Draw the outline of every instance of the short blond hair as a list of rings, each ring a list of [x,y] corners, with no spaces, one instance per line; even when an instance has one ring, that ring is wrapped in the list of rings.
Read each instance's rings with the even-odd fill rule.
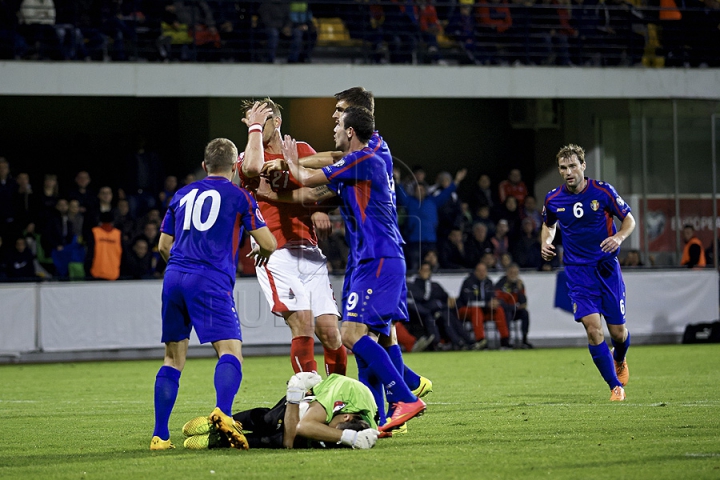
[[[577,145],[573,144],[569,144],[562,147],[556,156],[556,161],[558,162],[562,159],[570,159],[574,155],[576,155],[580,163],[581,164],[585,163],[585,152],[583,148]]]
[[[209,173],[217,173],[226,172],[232,170],[232,166],[237,162],[238,154],[237,148],[233,142],[225,138],[217,138],[210,141],[205,148],[204,161],[206,167]]]

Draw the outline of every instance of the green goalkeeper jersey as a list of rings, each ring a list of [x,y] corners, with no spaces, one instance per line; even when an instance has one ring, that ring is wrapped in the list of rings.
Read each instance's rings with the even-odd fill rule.
[[[377,428],[377,407],[371,392],[365,385],[358,381],[342,375],[332,374],[313,388],[314,399],[323,406],[327,414],[326,420],[329,423],[337,412],[349,414],[357,413],[375,429]]]

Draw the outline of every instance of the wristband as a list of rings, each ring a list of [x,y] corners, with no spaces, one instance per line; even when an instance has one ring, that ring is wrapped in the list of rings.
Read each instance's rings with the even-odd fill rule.
[[[263,128],[262,124],[258,123],[254,123],[248,128],[248,132],[249,134],[255,132],[262,132]]]

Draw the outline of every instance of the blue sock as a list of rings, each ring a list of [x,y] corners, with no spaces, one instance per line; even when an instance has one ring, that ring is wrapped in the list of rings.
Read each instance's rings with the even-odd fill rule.
[[[596,346],[588,345],[591,355],[596,366],[600,372],[603,378],[612,390],[615,386],[621,386],[621,384],[617,377],[611,353],[609,348],[605,342],[603,342]]]
[[[155,427],[153,436],[157,436],[164,440],[168,440],[170,436],[169,429],[169,419],[177,397],[179,386],[180,371],[170,366],[162,366],[159,370],[156,376],[154,394],[155,416]]]
[[[400,374],[393,364],[386,350],[370,338],[367,334],[357,341],[353,347],[353,352],[367,363],[369,371],[376,376],[383,385],[387,396],[388,402],[401,402],[410,403],[414,402],[418,399],[410,390]]]
[[[242,369],[238,358],[230,354],[225,354],[220,357],[216,366],[214,378],[214,383],[216,391],[217,407],[227,415],[232,416],[232,407],[233,401],[239,389],[242,378]]]
[[[391,360],[398,372],[403,372],[403,376],[404,380],[411,391],[417,389],[420,385],[420,377],[413,371],[407,367],[404,363],[401,349],[399,345],[392,345],[386,349]]]
[[[356,362],[358,366],[358,380],[369,388],[375,400],[378,410],[378,425],[384,425],[387,420],[385,409],[385,405],[384,390],[377,377],[370,372],[367,363],[357,355],[355,355]]]
[[[628,331],[625,341],[619,343],[612,339],[611,340],[614,350],[613,354],[615,362],[621,363],[625,358],[628,349],[630,345],[630,334]]]

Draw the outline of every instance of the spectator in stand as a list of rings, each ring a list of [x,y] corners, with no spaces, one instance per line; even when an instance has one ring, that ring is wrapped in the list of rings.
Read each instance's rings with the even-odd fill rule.
[[[427,58],[424,59],[424,63],[432,63],[437,64],[442,62],[439,50],[438,35],[442,33],[442,29],[435,6],[432,4],[432,0],[416,0],[416,8],[420,32],[420,38],[427,48]]]
[[[462,229],[463,220],[461,202],[455,190],[443,204],[438,203],[438,224],[437,228],[438,248],[441,252],[443,244],[445,244],[452,229]],[[427,196],[437,197],[453,184],[453,177],[449,172],[443,171],[437,175],[435,184],[429,187],[427,191]]]
[[[537,202],[534,196],[528,195],[525,199],[524,204],[520,210],[520,215],[521,219],[530,218],[533,223],[533,231],[538,233],[542,224],[542,217],[541,213],[537,208]]]
[[[486,348],[487,344],[484,328],[484,321],[487,319],[495,322],[501,338],[501,348],[510,348],[509,332],[504,311],[500,302],[496,297],[493,282],[489,279],[486,265],[482,262],[477,265],[472,273],[464,280],[456,303],[461,321],[471,322],[475,335],[475,339],[479,344],[478,348]]]
[[[512,25],[512,16],[506,0],[490,0],[490,3],[484,0],[479,0],[476,9],[477,24],[479,28],[477,33],[478,39],[478,60],[483,64],[508,64],[509,55],[506,50],[506,46],[508,42],[507,32]]]
[[[253,58],[252,46],[255,40],[253,30],[254,4],[242,2],[230,2],[222,0],[213,0],[207,2],[211,8],[223,43],[223,47],[220,53],[220,61],[226,60],[244,62],[250,62]]]
[[[529,321],[529,313],[527,309],[527,299],[524,284],[519,277],[519,266],[513,263],[508,266],[506,271],[506,275],[500,278],[496,285],[497,295],[502,302],[508,322],[517,320],[521,321],[521,329],[522,339],[515,339],[515,348],[534,348],[528,341]]]
[[[680,264],[689,268],[704,268],[707,264],[703,245],[700,239],[696,237],[694,228],[692,224],[687,224],[683,227],[682,236],[685,243]]]
[[[418,165],[414,165],[412,169],[412,173],[411,177],[402,182],[402,185],[408,195],[415,195],[415,190],[418,184],[424,184],[427,190],[426,173],[422,166]]]
[[[39,209],[38,224],[40,227],[41,232],[55,211],[55,207],[59,198],[59,188],[56,174],[45,174],[43,181],[43,187],[39,197]]]
[[[470,207],[473,213],[476,214],[481,206],[488,206],[490,211],[498,202],[497,197],[492,189],[490,177],[486,174],[481,174],[478,178],[475,186],[472,191],[470,199]]]
[[[120,271],[122,256],[122,249],[121,232],[113,226],[113,214],[110,212],[104,212],[100,214],[100,225],[94,227],[91,231],[91,236],[87,239],[88,248],[86,257],[89,268],[88,272],[91,277],[96,279],[111,280],[117,280],[120,275]]]
[[[415,279],[408,283],[408,308],[412,321],[420,322],[425,328],[427,338],[434,337],[430,343],[436,351],[450,349],[457,350],[473,348],[476,344],[475,339],[464,327],[455,314],[455,299],[449,296],[441,285],[431,280],[432,268],[429,264],[424,262],[421,266]],[[440,340],[446,342],[441,345]]]
[[[80,205],[78,199],[73,199],[68,202],[68,217],[72,225],[72,231],[79,235],[87,236],[84,229],[86,225],[85,219],[85,215],[80,212]],[[81,244],[83,239],[80,239]]]
[[[534,229],[533,220],[529,217],[525,217],[521,223],[521,236],[514,245],[512,249],[512,254],[518,265],[522,268],[526,268],[539,269],[542,263],[541,252],[541,247],[537,232]]]
[[[103,0],[76,0],[73,2],[74,10],[74,40],[75,54],[74,58],[81,59],[103,60],[107,59],[108,39],[106,35],[100,30],[103,24],[103,12],[105,5]]]
[[[121,276],[134,279],[149,279],[154,278],[152,263],[153,259],[147,241],[141,237],[137,237],[128,250],[124,249],[122,258],[121,269]]]
[[[144,224],[142,233],[139,236],[139,238],[144,238],[147,242],[149,246],[153,259],[152,265],[154,270],[158,275],[164,272],[166,265],[165,261],[160,254],[158,247],[158,243],[160,235],[159,224],[155,222],[150,221]]]
[[[459,61],[460,64],[478,64],[481,62],[477,58],[477,47],[475,34],[476,28],[476,24],[475,15],[472,8],[474,4],[474,0],[459,0],[460,6],[455,10],[449,19],[448,24],[445,30],[448,36],[460,44],[463,50],[464,55]]]
[[[435,250],[429,250],[423,258],[423,262],[428,264],[431,268],[431,273],[437,273],[441,269],[437,253]]]
[[[452,229],[449,234],[447,242],[444,242],[440,250],[440,264],[443,269],[452,270],[464,270],[469,268],[468,254],[466,250],[462,231],[459,229]]]
[[[426,196],[426,190],[424,185],[418,185],[414,197],[407,194],[397,178],[395,180],[398,205],[405,207],[407,215],[406,252],[407,269],[414,271],[419,267],[420,261],[428,250],[437,250],[437,242],[438,210],[451,196],[468,173],[466,169],[462,169],[457,172],[453,183],[442,191],[438,196]]]
[[[477,265],[481,260],[485,253],[493,251],[493,246],[488,236],[488,231],[487,226],[483,223],[478,222],[473,225],[472,230],[472,235],[466,240],[465,249],[468,262],[472,265]]]
[[[477,215],[474,219],[474,223],[483,223],[486,227],[488,231],[488,235],[494,235],[496,227],[496,223],[492,220],[490,207],[487,205],[481,205],[477,211]]]
[[[75,180],[75,184],[69,191],[67,200],[77,199],[80,205],[80,212],[85,214],[89,211],[92,211],[95,206],[97,200],[97,196],[94,190],[90,187],[91,177],[87,171],[81,171],[76,174]]]
[[[14,235],[15,211],[14,198],[17,191],[17,183],[11,175],[9,162],[4,157],[0,157],[0,236],[7,239]]]
[[[123,245],[128,245],[128,244],[135,234],[136,227],[136,223],[134,219],[130,214],[128,201],[123,199],[118,201],[117,208],[117,217],[116,215],[114,226],[120,230],[122,234]]]
[[[37,279],[34,263],[34,257],[31,251],[27,247],[26,238],[20,237],[15,240],[14,248],[9,248],[4,257],[5,273],[8,278],[13,281],[32,281]]]
[[[264,60],[269,63],[275,63],[278,45],[281,35],[286,38],[290,38],[291,42],[290,51],[288,62],[296,63],[299,59],[304,34],[299,25],[296,28],[291,17],[291,3],[287,0],[262,0],[259,8],[258,13],[267,36],[267,47]]]
[[[67,59],[60,46],[60,40],[55,27],[57,13],[53,0],[22,0],[19,11],[19,32],[30,47],[30,58],[35,60],[44,59]]]
[[[498,262],[502,254],[509,252],[510,248],[510,243],[508,235],[509,229],[507,220],[501,219],[498,222],[495,234],[490,240],[494,250],[492,252],[495,257],[496,263]]]
[[[156,205],[161,208],[163,212],[165,212],[173,196],[178,189],[178,180],[176,176],[170,175],[165,178],[163,188],[158,194]]]
[[[506,220],[508,227],[508,237],[511,244],[514,244],[519,237],[521,232],[521,228],[520,224],[521,220],[520,212],[518,206],[518,202],[516,198],[511,196],[508,196],[503,203],[498,212],[499,219]]]
[[[138,218],[146,214],[149,209],[156,208],[156,198],[162,187],[164,177],[162,164],[159,155],[147,147],[147,140],[140,134],[136,139],[134,151],[126,157],[126,178],[118,192],[118,198],[129,200],[130,211],[133,217]]]
[[[621,267],[632,267],[630,268],[639,267],[644,267],[644,264],[641,259],[639,251],[636,249],[632,249],[627,252],[625,258],[621,262]]]
[[[0,59],[20,59],[27,51],[28,47],[26,42],[19,32],[19,11],[20,5],[17,0],[0,0]]]
[[[96,200],[91,208],[85,213],[85,229],[79,231],[82,231],[84,237],[88,237],[91,233],[91,230],[100,223],[100,215],[107,212],[112,213],[114,222],[117,213],[112,204],[113,200],[113,193],[111,187],[107,186],[104,186],[99,189]]]
[[[311,63],[312,59],[312,54],[317,41],[317,31],[314,24],[312,12],[307,2],[294,1],[290,3],[290,19],[292,23],[292,32],[291,47],[288,56],[288,63]]]
[[[36,219],[38,207],[36,197],[34,193],[27,173],[18,173],[15,179],[17,186],[13,201],[13,207],[16,227],[24,226]]]
[[[413,3],[402,0],[391,0],[388,2],[384,2],[382,6],[384,17],[383,32],[389,49],[390,57],[390,63],[397,64],[407,64],[412,63],[416,52],[419,29],[418,21],[415,15]]]
[[[485,252],[481,259],[481,263],[483,263],[488,271],[493,272],[498,271],[498,258],[491,252]]]
[[[499,268],[499,271],[503,272],[507,271],[507,269],[513,262],[513,258],[511,254],[512,253],[506,252],[500,256],[498,270]]]
[[[524,206],[524,201],[528,194],[528,190],[524,182],[523,182],[521,173],[519,169],[512,169],[509,174],[507,179],[499,183],[498,190],[499,201],[503,204],[508,196],[512,196],[516,198],[520,207]]]
[[[59,199],[56,204],[54,213],[50,218],[42,234],[43,248],[48,256],[54,251],[61,250],[72,242],[75,233],[73,224],[68,214],[68,201],[65,199]]]

